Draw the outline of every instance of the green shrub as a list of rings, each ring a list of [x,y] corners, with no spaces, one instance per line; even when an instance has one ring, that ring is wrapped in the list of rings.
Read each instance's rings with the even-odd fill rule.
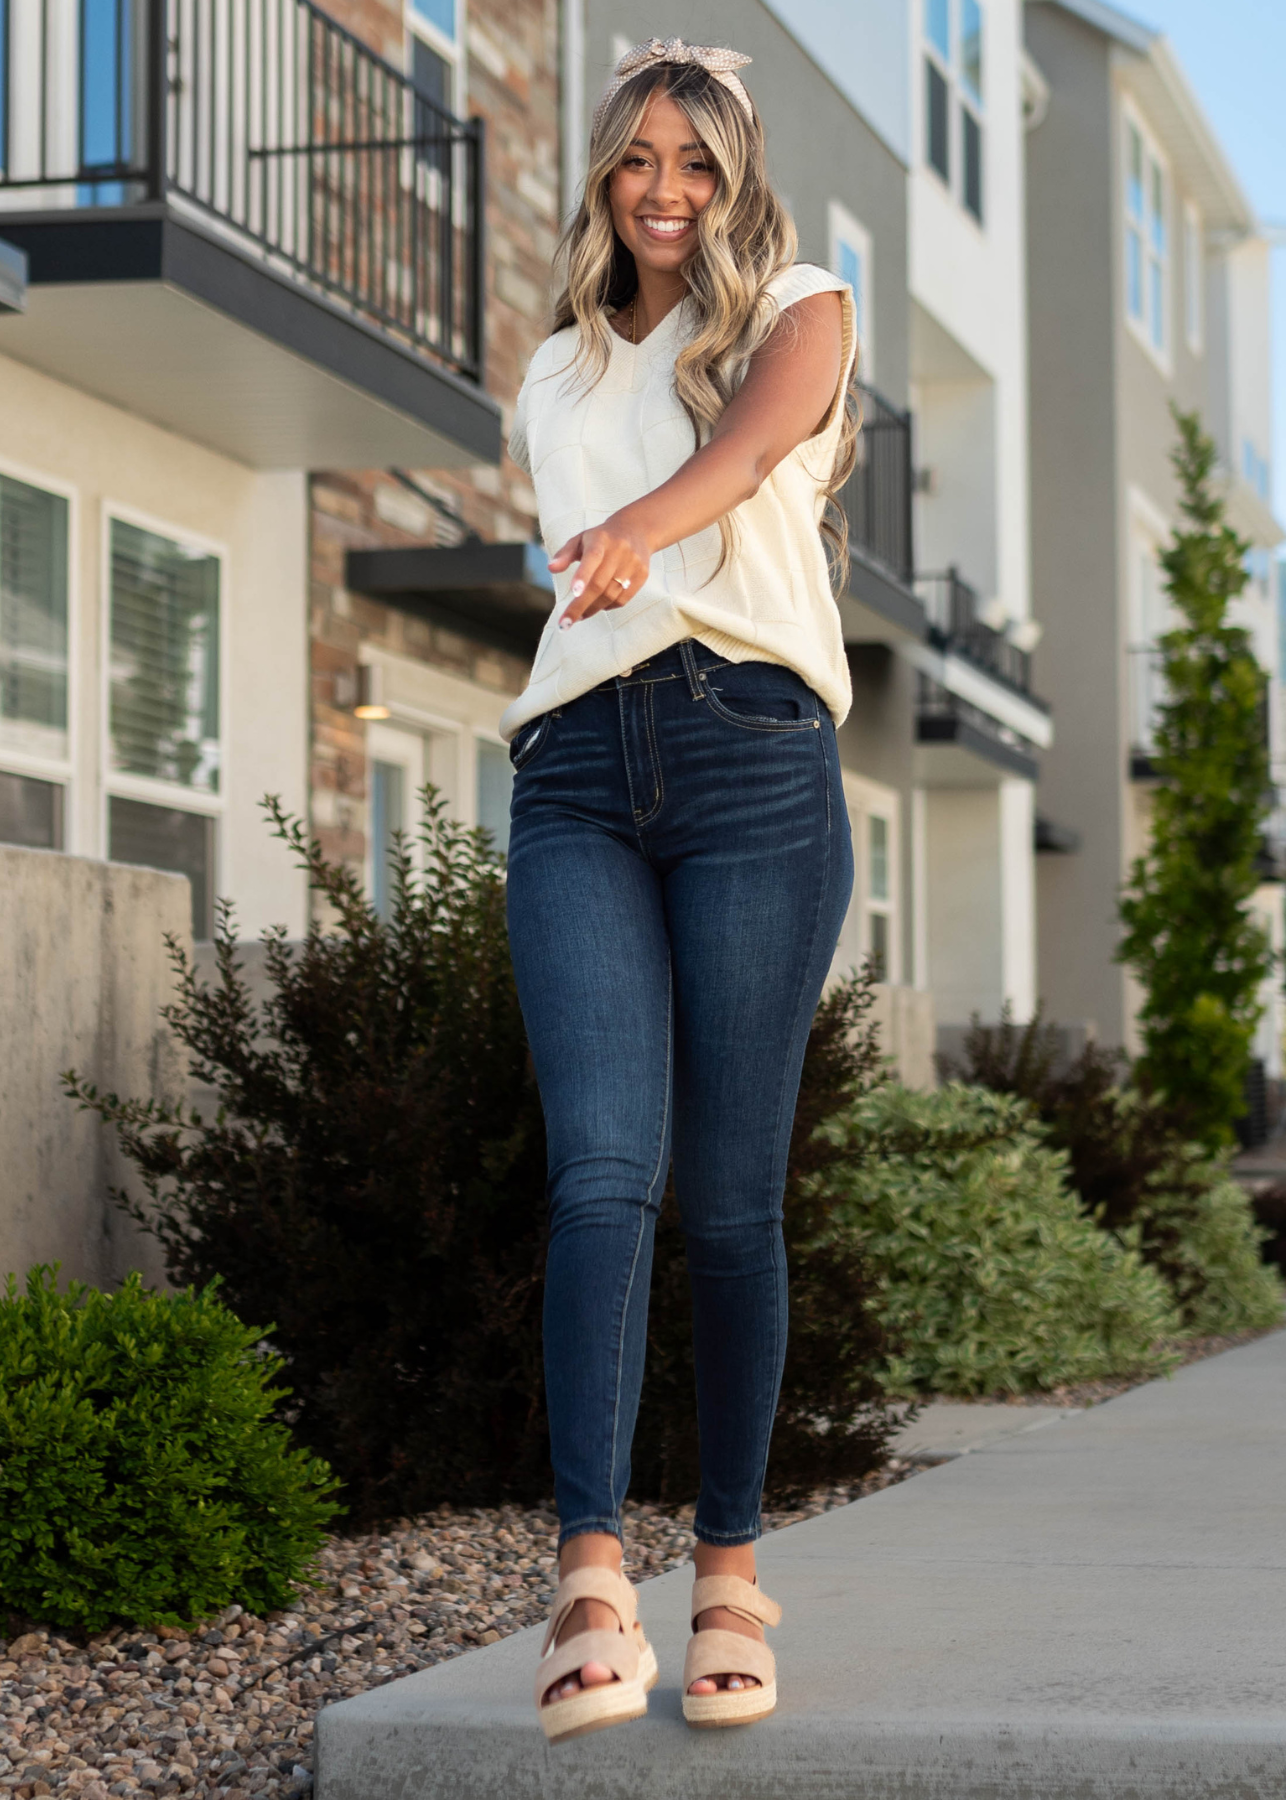
[[[1134,1244],[1166,1281],[1179,1311],[1181,1331],[1197,1335],[1232,1333],[1273,1324],[1281,1314],[1284,1294],[1280,1280],[1263,1262],[1253,1203],[1228,1176],[1225,1163],[1188,1139],[1183,1112],[1142,1084],[1121,1085],[1129,1065],[1124,1055],[1090,1043],[1066,1069],[1057,1069],[1058,1032],[1038,1015],[1025,1026],[1016,1026],[1006,1010],[998,1024],[984,1027],[975,1017],[960,1063],[943,1067],[985,1087],[1028,1099],[1044,1124],[1051,1146],[1067,1151],[1072,1182],[1085,1208],[1099,1224]]]
[[[978,1394],[1001,1390],[1018,1392],[1125,1373],[1154,1372],[1171,1362],[1159,1343],[1177,1329],[1177,1317],[1164,1284],[1131,1244],[1125,1245],[1087,1220],[1068,1186],[1066,1155],[1049,1148],[1026,1103],[982,1089],[953,1085],[922,1095],[892,1085],[867,1096],[827,1132],[854,1152],[852,1161],[835,1164],[825,1178],[838,1202],[836,1214],[857,1236],[880,1285],[876,1309],[898,1348],[888,1359],[885,1379],[892,1392]]]
[[[261,1614],[289,1603],[322,1539],[336,1484],[325,1465],[290,1447],[287,1429],[268,1417],[285,1390],[272,1386],[281,1362],[262,1350],[263,1332],[240,1323],[212,1291],[169,1294],[145,1290],[136,1274],[110,1296],[74,1282],[58,1293],[54,1269],[36,1268],[20,1297],[12,1275],[0,1305],[0,1599],[8,1608],[55,1625],[97,1631],[115,1621],[144,1625],[188,1623],[235,1602]]]
[[[326,902],[332,922],[295,949],[267,934],[268,1002],[256,1009],[238,969],[234,920],[221,905],[216,934],[217,979],[206,988],[174,945],[180,1000],[166,1013],[200,1080],[220,1094],[218,1116],[102,1094],[70,1075],[67,1091],[112,1126],[141,1178],[145,1200],[116,1199],[161,1240],[173,1280],[203,1284],[218,1276],[228,1301],[242,1317],[271,1317],[291,1388],[294,1435],[334,1466],[358,1521],[395,1517],[437,1505],[544,1499],[551,1489],[540,1340],[546,1225],[544,1128],[508,954],[502,863],[481,834],[459,827],[427,789],[419,874],[405,848],[393,860],[391,917],[379,919],[351,871],[335,866],[274,801],[266,804],[275,828]],[[856,983],[823,1007],[809,1045],[791,1154],[785,1224],[793,1278],[793,1330],[771,1475],[776,1491],[858,1475],[882,1462],[891,1422],[873,1372],[882,1355],[883,1333],[862,1307],[868,1283],[857,1246],[827,1236],[803,1177],[832,1151],[812,1138],[814,1125],[873,1080],[879,1053],[856,1024],[869,1002],[869,984]],[[654,1265],[648,1374],[635,1444],[636,1495],[685,1501],[696,1493],[696,1430],[686,1272],[672,1201],[661,1222]]]

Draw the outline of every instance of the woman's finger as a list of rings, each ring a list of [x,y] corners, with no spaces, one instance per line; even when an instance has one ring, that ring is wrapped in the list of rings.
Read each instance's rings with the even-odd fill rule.
[[[632,552],[622,549],[617,555],[605,560],[598,570],[594,583],[595,593],[586,592],[579,616],[586,617],[600,611],[615,609],[626,604],[646,577],[646,568]]]
[[[572,599],[559,622],[563,629],[578,621],[584,614],[586,608],[600,591],[596,579],[596,575],[604,560],[604,548],[591,545],[584,549],[572,588]]]
[[[581,557],[584,533],[578,533],[564,544],[549,560],[548,566],[553,573],[561,572]]]

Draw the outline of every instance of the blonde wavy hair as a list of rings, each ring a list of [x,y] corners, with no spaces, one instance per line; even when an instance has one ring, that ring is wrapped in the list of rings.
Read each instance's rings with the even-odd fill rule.
[[[797,243],[793,224],[767,176],[763,130],[756,111],[752,121],[727,89],[700,65],[657,63],[644,68],[609,99],[591,139],[583,198],[558,247],[567,280],[555,308],[553,331],[580,326],[575,372],[589,386],[601,378],[610,359],[612,331],[605,315],[630,303],[637,289],[636,262],[613,228],[609,186],[655,93],[665,93],[681,107],[716,167],[716,190],[697,220],[697,247],[683,269],[695,315],[695,331],[675,358],[675,393],[693,426],[695,447],[703,445],[739,385],[750,357],[762,345],[782,316],[766,291],[770,279],[793,262]],[[834,586],[841,588],[848,578],[847,518],[837,496],[855,466],[859,418],[855,388],[850,380],[842,402],[843,426],[833,469],[823,476],[825,499],[820,526]],[[719,523],[723,546],[716,574],[736,547],[733,520],[727,514]]]

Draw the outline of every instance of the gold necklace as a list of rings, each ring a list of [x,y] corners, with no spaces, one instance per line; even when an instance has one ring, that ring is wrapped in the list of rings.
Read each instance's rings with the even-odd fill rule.
[[[636,318],[637,296],[637,289],[631,301],[631,318],[630,341],[632,345],[636,345]]]

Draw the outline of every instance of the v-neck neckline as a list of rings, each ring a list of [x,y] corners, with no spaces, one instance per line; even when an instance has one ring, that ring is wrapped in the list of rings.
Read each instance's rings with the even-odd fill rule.
[[[646,351],[668,330],[673,330],[673,323],[688,304],[688,296],[684,295],[664,316],[641,341],[634,343],[608,323],[614,339],[628,352],[640,354]]]

